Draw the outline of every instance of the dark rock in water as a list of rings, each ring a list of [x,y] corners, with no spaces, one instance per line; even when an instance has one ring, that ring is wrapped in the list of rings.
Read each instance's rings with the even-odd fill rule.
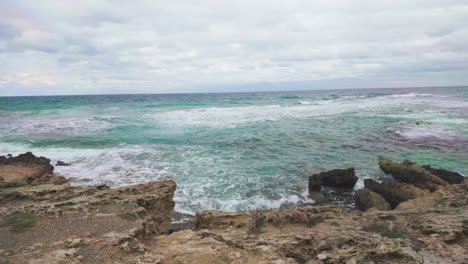
[[[322,184],[321,181],[319,174],[315,174],[309,177],[309,186],[308,184],[309,193],[316,192],[320,192]]]
[[[429,165],[423,165],[422,168],[423,168],[432,174],[451,184],[460,184],[464,181],[465,177],[459,173],[458,172],[454,172],[443,169],[433,168]]]
[[[412,185],[401,183],[391,182],[387,182],[379,183],[372,179],[365,179],[364,182],[365,187],[370,190],[381,195],[391,206],[393,210],[399,203],[425,195],[427,192],[419,188]]]
[[[55,166],[70,166],[71,164],[72,163],[68,163],[63,161],[58,160],[60,161],[57,161]]]
[[[394,162],[387,158],[383,157],[379,157],[378,162],[380,167],[384,172],[392,175],[397,181],[405,183],[412,184],[418,187],[423,189],[427,189],[431,191],[435,191],[439,186],[444,186],[448,184],[448,182],[432,174],[419,165],[410,161],[406,160],[401,163]]]
[[[355,174],[354,168],[349,168],[347,169],[336,169],[328,171],[315,174],[309,177],[309,192],[320,191],[321,185],[331,187],[341,188],[352,189],[357,182],[358,178]]]
[[[356,209],[363,211],[365,211],[371,208],[375,208],[382,211],[387,210],[391,210],[391,205],[386,201],[384,197],[377,193],[369,190],[367,189],[362,189],[355,192],[355,205]]]

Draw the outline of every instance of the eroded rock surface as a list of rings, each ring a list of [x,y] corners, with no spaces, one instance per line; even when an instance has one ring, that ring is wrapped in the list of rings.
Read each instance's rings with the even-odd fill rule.
[[[440,186],[444,186],[448,184],[448,182],[434,175],[425,169],[421,166],[413,162],[406,160],[401,163],[398,163],[384,157],[379,157],[378,162],[381,169],[386,173],[390,174],[398,181],[404,183],[412,184],[419,188],[426,189],[432,191],[436,190]]]
[[[187,229],[175,232],[168,232],[174,206],[173,197],[176,186],[174,181],[155,182],[114,189],[104,186],[71,186],[67,183],[61,184],[51,184],[47,179],[54,181],[54,177],[40,178],[44,181],[25,185],[0,189],[0,262],[12,264],[19,263],[177,263],[192,263],[196,264],[221,263],[331,264],[346,263],[442,263],[447,264],[468,263],[468,194],[467,183],[439,187],[433,193],[408,184],[401,184],[404,190],[413,188],[411,199],[399,199],[393,204],[394,210],[371,210],[363,212],[336,205],[305,206],[293,209],[281,209],[238,212],[205,211],[197,214],[193,229]],[[396,190],[384,184],[366,181],[371,188],[361,191],[365,206],[388,209],[381,197],[392,197],[388,193]],[[387,196],[369,191],[374,185],[386,191]]]
[[[11,156],[0,156],[0,187],[19,186],[26,185],[46,175],[49,175],[53,173],[54,167],[50,164],[50,160],[44,157],[38,157],[34,156],[31,152],[26,152],[28,153],[21,154],[15,157]]]
[[[365,211],[371,208],[375,208],[382,211],[391,209],[391,205],[386,201],[384,197],[377,193],[369,190],[370,189],[362,189],[355,192],[355,204],[356,208],[362,211]]]

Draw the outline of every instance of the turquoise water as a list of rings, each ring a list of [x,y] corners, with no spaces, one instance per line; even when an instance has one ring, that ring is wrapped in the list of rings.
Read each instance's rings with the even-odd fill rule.
[[[362,179],[368,177],[377,178],[385,176],[379,171],[376,161],[377,155],[385,155],[399,160],[408,159],[468,174],[468,87],[453,88],[401,89],[378,89],[212,94],[134,95],[59,96],[43,97],[0,97],[0,155],[21,153],[27,151],[72,163],[70,167],[56,167],[56,172],[72,179],[74,184],[107,184],[113,187],[164,179],[177,180],[176,211],[191,213],[206,209],[238,210],[279,207],[283,204],[309,201],[306,194],[307,180],[310,174],[324,170],[354,166],[360,179],[356,188],[362,187]]]

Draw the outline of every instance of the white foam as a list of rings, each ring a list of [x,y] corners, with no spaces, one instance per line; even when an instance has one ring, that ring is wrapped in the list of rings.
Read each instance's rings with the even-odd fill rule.
[[[275,121],[283,119],[302,119],[333,115],[351,112],[360,112],[398,106],[418,104],[422,102],[414,98],[415,94],[410,94],[396,97],[388,96],[369,98],[356,98],[352,100],[345,100],[341,99],[317,101],[313,103],[301,99],[300,104],[292,105],[276,105],[225,107],[214,107],[189,109],[161,112],[157,112],[149,115],[158,122],[166,124],[184,126],[233,127],[248,123],[271,121]]]
[[[409,128],[409,129],[398,131],[396,131],[396,133],[405,138],[413,140],[424,139],[450,140],[453,139],[453,135],[451,133],[437,129],[421,128]]]
[[[205,196],[196,197],[196,198],[188,196],[176,195],[174,199],[176,203],[175,210],[178,212],[189,214],[195,214],[197,210],[193,209],[204,210],[219,210],[231,212],[250,210],[279,208],[283,205],[291,204],[296,205],[300,203],[313,203],[314,201],[308,197],[308,192],[306,189],[303,193],[293,194],[284,194],[275,199],[269,199],[260,195],[256,195],[248,198],[242,197],[238,197],[234,199],[222,199]]]
[[[41,135],[76,135],[91,134],[104,129],[110,128],[112,125],[104,120],[99,120],[87,117],[72,117],[50,118],[32,118],[24,117],[15,119],[7,118],[0,118],[0,122],[3,126],[2,129],[8,133],[19,135],[25,134],[32,135],[36,134]]]

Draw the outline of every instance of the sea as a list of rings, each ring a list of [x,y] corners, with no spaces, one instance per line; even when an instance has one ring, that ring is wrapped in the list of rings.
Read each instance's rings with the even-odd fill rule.
[[[177,181],[175,198],[177,212],[191,214],[208,209],[231,211],[272,208],[313,202],[307,195],[308,177],[312,174],[330,169],[354,167],[359,180],[356,189],[362,188],[365,177],[384,181],[388,176],[378,169],[377,156],[386,156],[399,161],[407,159],[420,163],[456,171],[468,176],[468,87],[440,87],[436,88],[360,89],[272,92],[182,94],[83,95],[63,96],[0,97],[0,155],[23,153],[27,151],[50,158],[53,164],[58,160],[71,163],[71,166],[55,166],[55,172],[68,178],[76,185],[106,184],[115,187],[168,179]]]

